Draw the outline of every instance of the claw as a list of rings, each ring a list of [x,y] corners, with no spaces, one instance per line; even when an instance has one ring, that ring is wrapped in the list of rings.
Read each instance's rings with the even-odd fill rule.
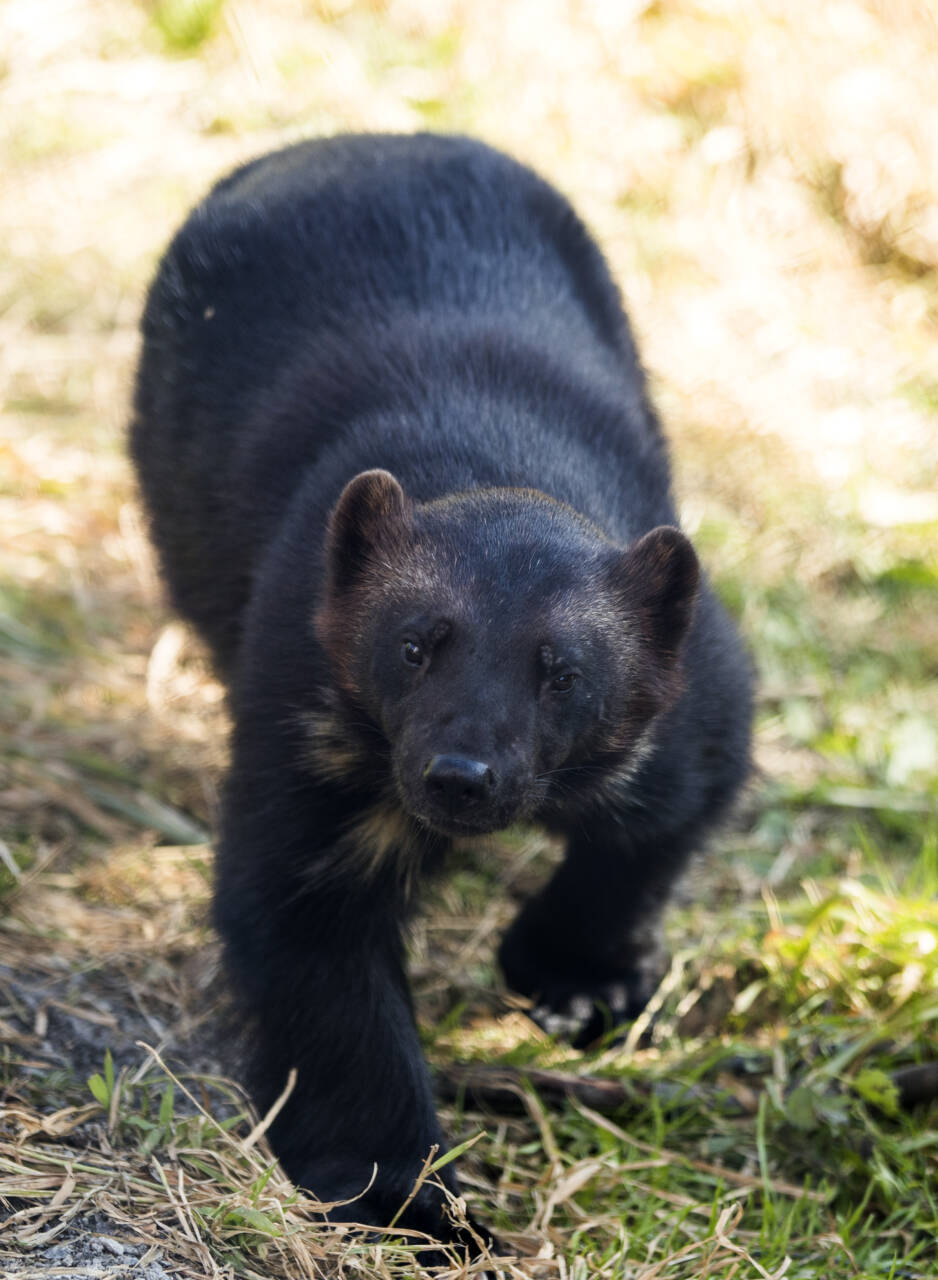
[[[638,1011],[633,992],[626,980],[600,985],[594,992],[557,992],[553,999],[546,992],[540,1003],[531,1010],[529,1016],[548,1035],[570,1041],[575,1047],[584,1048],[615,1026],[630,1020]]]
[[[573,1013],[555,1009],[545,1004],[538,1006],[530,1012],[530,1016],[534,1022],[544,1030],[548,1035],[558,1038],[571,1039],[580,1032],[585,1022],[592,1012],[592,1004],[586,999],[587,1011],[586,1016],[578,1016]]]

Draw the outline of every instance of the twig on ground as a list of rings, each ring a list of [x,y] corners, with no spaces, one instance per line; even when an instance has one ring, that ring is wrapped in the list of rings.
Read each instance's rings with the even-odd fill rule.
[[[501,1065],[455,1063],[436,1067],[437,1092],[449,1101],[463,1095],[477,1105],[510,1112],[524,1110],[523,1098],[526,1085],[534,1087],[543,1102],[556,1107],[569,1099],[576,1100],[601,1113],[611,1113],[654,1096],[665,1106],[687,1102],[717,1102],[734,1114],[748,1113],[749,1109],[735,1096],[723,1090],[704,1089],[696,1085],[680,1085],[662,1081],[627,1080],[623,1081],[538,1068],[519,1068]]]
[[[539,1068],[520,1068],[503,1065],[455,1063],[436,1067],[436,1089],[446,1100],[464,1096],[480,1107],[512,1112],[522,1109],[525,1086],[533,1086],[544,1103],[557,1106],[568,1100],[577,1102],[601,1114],[609,1114],[653,1097],[664,1107],[703,1102],[732,1114],[747,1114],[754,1110],[735,1095],[716,1087],[672,1085],[665,1081],[618,1080]],[[898,1069],[889,1076],[897,1091],[899,1106],[905,1110],[938,1099],[938,1061]]]

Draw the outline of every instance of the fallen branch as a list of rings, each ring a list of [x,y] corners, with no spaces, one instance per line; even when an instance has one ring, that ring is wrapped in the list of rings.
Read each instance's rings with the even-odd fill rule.
[[[715,1103],[725,1106],[732,1114],[748,1114],[751,1108],[735,1095],[725,1090],[671,1082],[634,1079],[619,1080],[537,1068],[482,1064],[450,1064],[436,1067],[436,1090],[446,1101],[464,1097],[475,1105],[501,1111],[517,1112],[525,1110],[523,1099],[526,1087],[533,1087],[542,1101],[555,1107],[568,1100],[575,1100],[603,1114],[609,1114],[628,1106],[642,1104],[653,1096],[664,1106],[685,1104],[689,1101]]]
[[[670,1081],[629,1079],[619,1080],[544,1069],[484,1064],[449,1064],[436,1068],[436,1091],[448,1101],[463,1097],[476,1106],[502,1112],[524,1111],[524,1089],[533,1087],[546,1105],[559,1106],[571,1099],[604,1115],[643,1103],[653,1097],[665,1108],[680,1107],[693,1102],[714,1106],[731,1115],[753,1114],[758,1108],[757,1098],[749,1087],[737,1094],[715,1086],[685,1085]],[[897,1069],[890,1077],[897,1091],[899,1106],[905,1111],[938,1099],[938,1061]]]

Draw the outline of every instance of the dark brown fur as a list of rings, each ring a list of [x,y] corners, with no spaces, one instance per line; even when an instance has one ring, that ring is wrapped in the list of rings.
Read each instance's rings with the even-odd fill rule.
[[[178,609],[203,633],[229,686],[234,733],[218,844],[215,917],[250,1048],[253,1097],[263,1112],[296,1069],[296,1086],[269,1133],[289,1174],[345,1216],[383,1226],[406,1204],[400,1223],[466,1244],[435,1184],[408,1197],[429,1151],[444,1148],[406,980],[404,933],[423,876],[442,867],[452,846],[520,820],[538,823],[564,843],[565,855],[550,881],[522,909],[498,949],[507,984],[530,999],[535,1018],[585,1044],[641,1010],[660,971],[657,924],[675,878],[728,806],[748,769],[750,678],[746,656],[677,525],[666,450],[616,289],[597,248],[564,198],[522,166],[469,139],[383,136],[311,142],[250,164],[220,183],[173,240],[148,297],[131,443],[165,576]],[[453,1163],[439,1175],[449,1191],[458,1189]]]

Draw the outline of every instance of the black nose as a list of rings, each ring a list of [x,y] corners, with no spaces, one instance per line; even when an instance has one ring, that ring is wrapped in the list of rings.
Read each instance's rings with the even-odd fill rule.
[[[495,780],[491,769],[483,762],[459,756],[437,755],[431,759],[424,772],[424,777],[427,790],[432,799],[444,805],[451,813],[474,806],[485,800],[492,789]]]

